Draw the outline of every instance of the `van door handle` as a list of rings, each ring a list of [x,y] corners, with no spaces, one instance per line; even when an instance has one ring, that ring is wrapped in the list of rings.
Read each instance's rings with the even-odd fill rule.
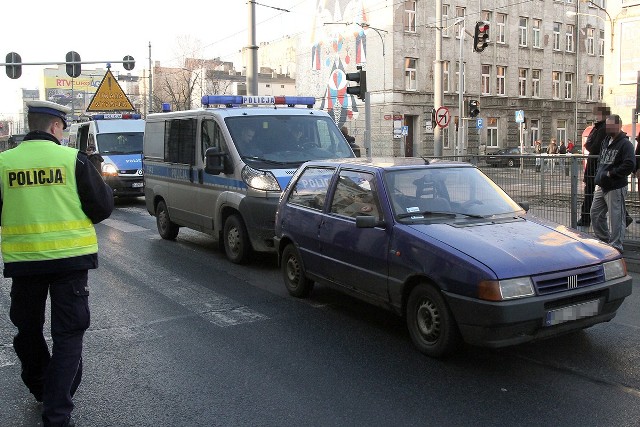
[[[202,169],[198,169],[198,183],[202,184],[203,182],[203,171]]]

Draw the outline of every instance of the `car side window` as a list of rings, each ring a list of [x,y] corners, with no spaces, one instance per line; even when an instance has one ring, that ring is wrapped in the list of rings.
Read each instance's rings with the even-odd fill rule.
[[[310,167],[303,171],[290,192],[288,202],[291,204],[322,211],[324,206],[325,201],[328,188],[335,170],[334,168],[322,168]]]
[[[374,175],[368,173],[353,171],[341,171],[337,183],[331,206],[331,212],[336,214],[354,218],[361,215],[373,216],[380,220],[380,214],[379,203],[377,199],[375,186]]]

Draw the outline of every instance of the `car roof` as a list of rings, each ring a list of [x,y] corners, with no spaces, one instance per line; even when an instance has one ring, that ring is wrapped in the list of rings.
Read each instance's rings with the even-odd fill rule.
[[[456,161],[437,159],[432,159],[425,157],[354,157],[356,158],[339,159],[310,161],[305,163],[301,167],[312,166],[333,167],[340,168],[351,167],[355,166],[383,170],[411,169],[420,166],[428,168],[459,167],[476,167],[468,163]]]

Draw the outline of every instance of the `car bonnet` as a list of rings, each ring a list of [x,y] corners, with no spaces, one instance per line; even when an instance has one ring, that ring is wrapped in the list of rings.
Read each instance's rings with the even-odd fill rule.
[[[597,264],[603,261],[618,258],[619,254],[617,250],[587,235],[558,224],[546,224],[528,219],[519,219],[514,221],[474,224],[437,223],[425,224],[410,224],[410,228],[436,239],[457,250],[464,253],[493,270],[498,279],[538,274],[546,272],[572,269]]]

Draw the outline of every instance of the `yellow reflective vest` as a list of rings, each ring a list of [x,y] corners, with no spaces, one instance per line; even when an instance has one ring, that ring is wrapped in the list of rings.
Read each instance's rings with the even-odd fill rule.
[[[75,169],[78,150],[62,146],[49,141],[29,140],[10,150],[0,153],[0,176],[3,204],[1,222],[1,247],[4,263],[16,262],[53,260],[97,253],[98,249],[97,238],[92,222],[82,210],[76,184]]]

